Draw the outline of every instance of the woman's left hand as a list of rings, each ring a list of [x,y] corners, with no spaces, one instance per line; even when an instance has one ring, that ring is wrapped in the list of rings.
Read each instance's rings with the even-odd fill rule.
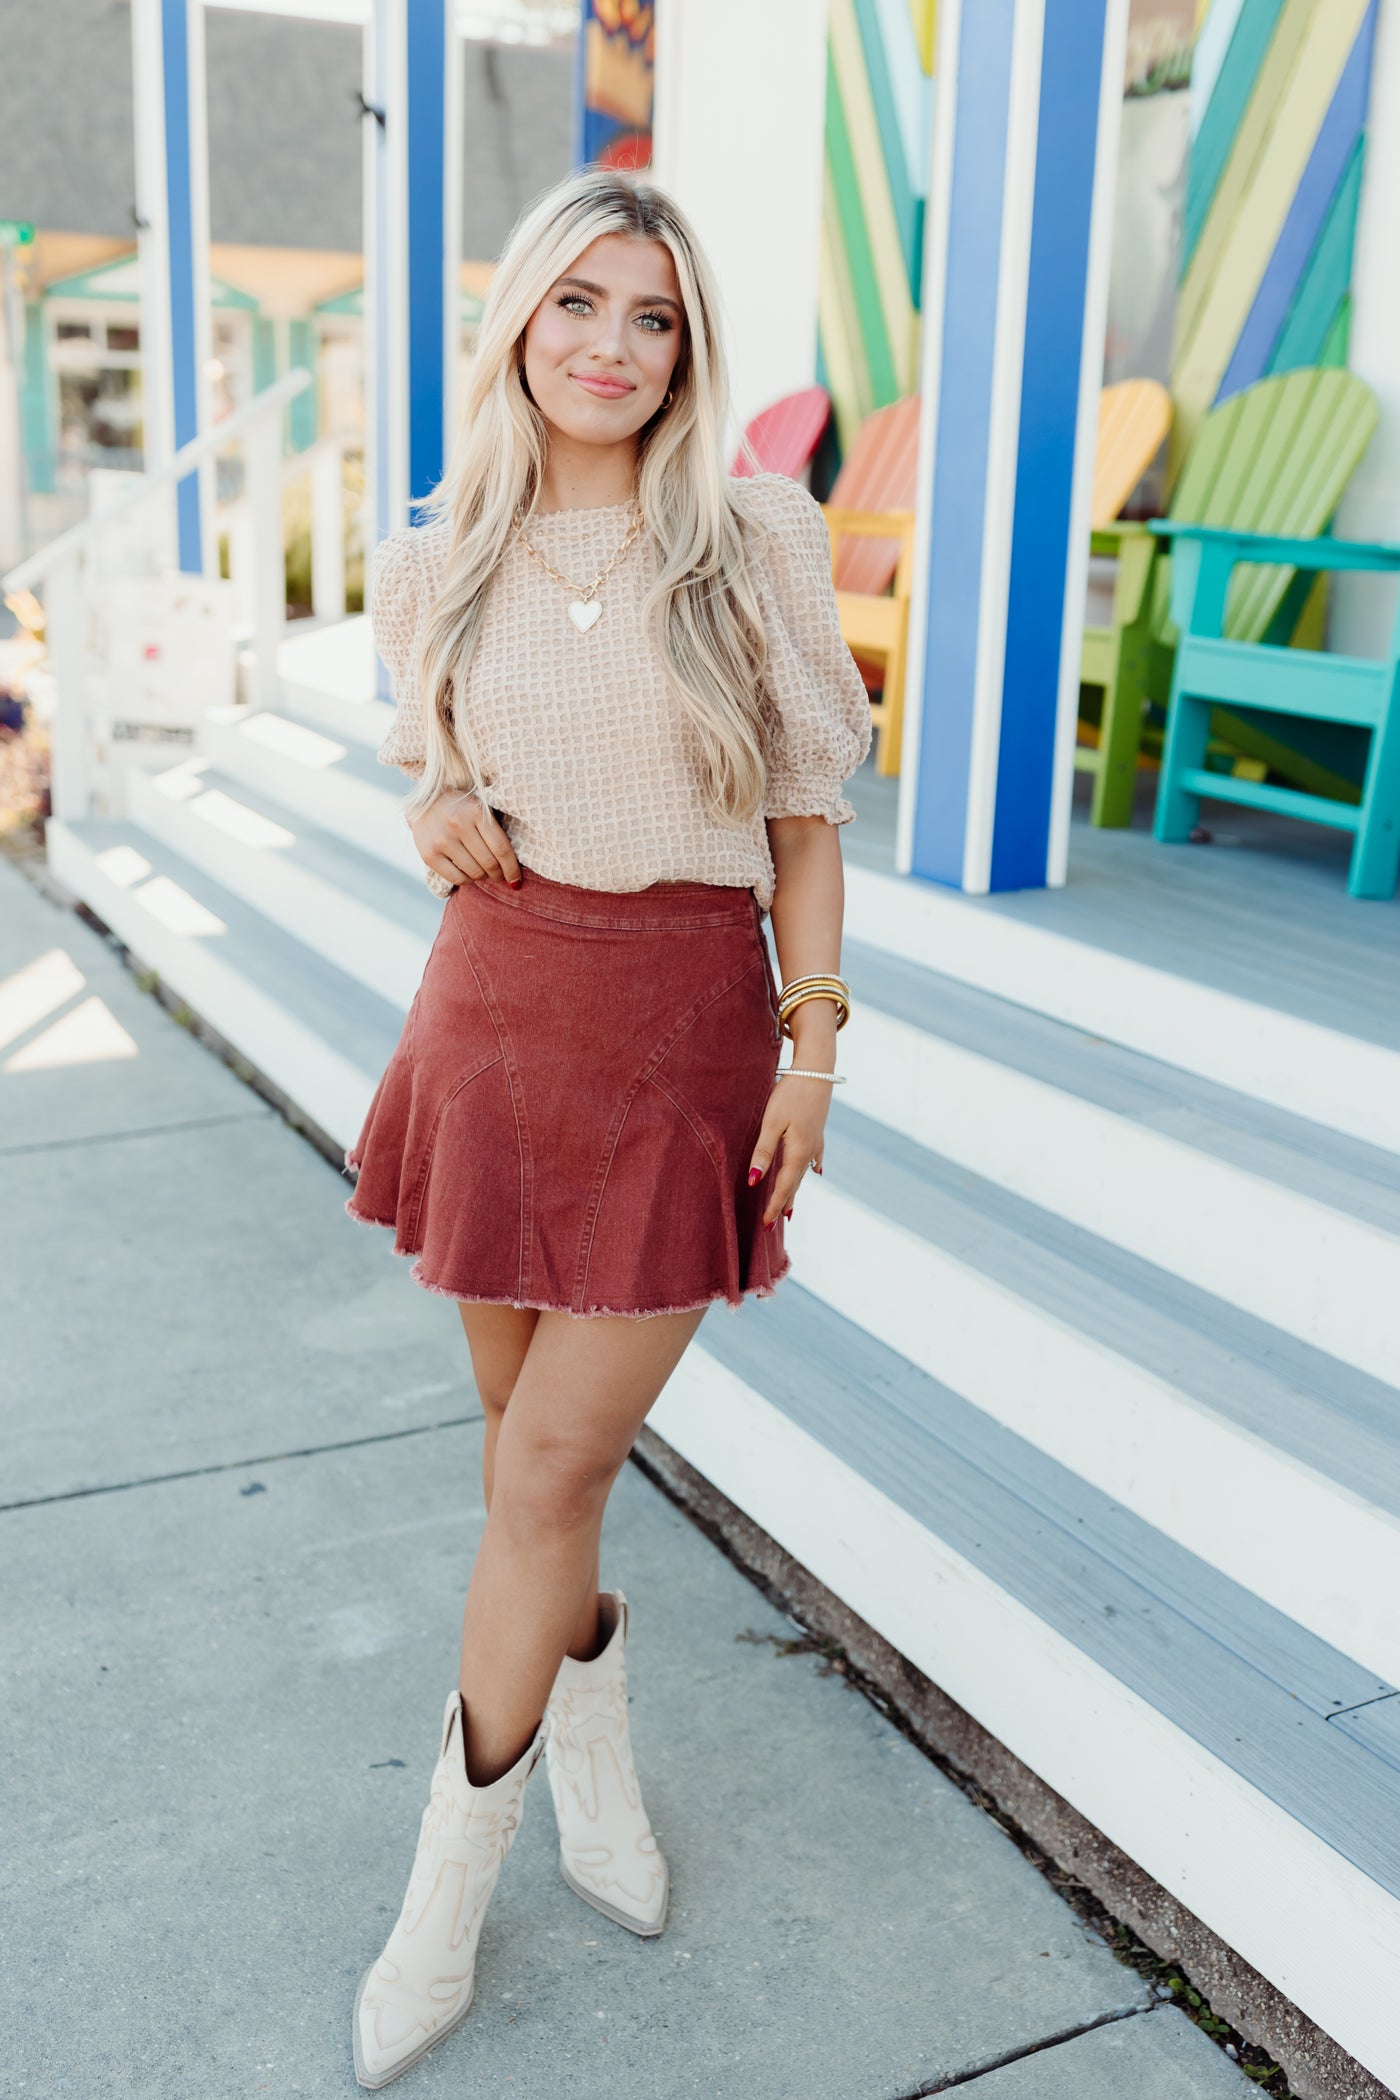
[[[763,1212],[764,1228],[775,1226],[778,1216],[790,1213],[795,1194],[809,1166],[822,1171],[825,1125],[832,1092],[831,1084],[821,1080],[784,1078],[775,1084],[767,1105],[759,1137],[750,1165],[749,1184],[756,1187],[777,1157],[781,1162]]]

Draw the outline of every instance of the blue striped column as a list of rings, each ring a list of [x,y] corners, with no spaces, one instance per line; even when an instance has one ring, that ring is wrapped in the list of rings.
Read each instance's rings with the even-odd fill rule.
[[[136,198],[140,263],[144,456],[147,471],[157,471],[208,425],[206,368],[211,354],[206,114],[203,0],[132,0]],[[195,574],[213,564],[212,477],[207,470],[187,477],[177,489],[178,567]]]
[[[905,870],[976,893],[1064,881],[1093,466],[1128,0],[940,0],[933,180],[925,249],[920,557],[913,610],[900,847]]]
[[[442,475],[451,441],[460,322],[462,48],[455,26],[455,0],[373,0],[365,51],[365,215],[366,237],[365,327],[368,482],[374,542],[408,521]]]

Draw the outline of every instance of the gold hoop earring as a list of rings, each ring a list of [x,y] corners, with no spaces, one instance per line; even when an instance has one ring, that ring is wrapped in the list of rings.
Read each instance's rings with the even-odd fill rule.
[[[673,390],[668,388],[661,405],[663,410],[667,408],[671,405],[673,398]]]

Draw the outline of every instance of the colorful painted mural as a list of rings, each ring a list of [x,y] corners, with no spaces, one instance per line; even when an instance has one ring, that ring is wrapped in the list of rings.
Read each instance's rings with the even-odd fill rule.
[[[655,10],[651,0],[583,0],[580,48],[580,161],[636,170],[650,165],[655,41]]]
[[[1192,142],[1186,191],[1172,377],[1177,416],[1173,457],[1179,459],[1211,406],[1267,374],[1311,364],[1346,363],[1351,267],[1360,192],[1373,43],[1379,0],[1212,0],[1197,40],[1191,90]]]
[[[918,366],[918,322],[925,205],[928,187],[935,22],[934,0],[831,0],[829,37],[817,377],[833,398],[838,439],[843,451],[867,414],[914,390]]]

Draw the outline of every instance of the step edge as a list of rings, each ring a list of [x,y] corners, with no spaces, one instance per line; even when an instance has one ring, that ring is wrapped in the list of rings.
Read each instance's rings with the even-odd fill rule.
[[[832,1312],[1047,1459],[1315,1638],[1389,1684],[1400,1684],[1400,1608],[1387,1619],[1385,1601],[1400,1598],[1400,1512],[1379,1502],[1073,1325],[845,1194],[822,1192],[806,1233],[793,1232],[794,1281]],[[1333,1597],[1329,1573],[1339,1553],[1368,1572],[1364,1594],[1376,1603],[1360,1624]],[[947,1326],[925,1316],[940,1303],[956,1303],[999,1339],[960,1351]],[[839,1215],[847,1204],[867,1220],[862,1236],[843,1235]],[[1294,1543],[1286,1559],[1274,1552],[1271,1528],[1287,1526]],[[1250,1488],[1240,1507],[1228,1508],[1232,1481]],[[1036,1380],[1016,1372],[1034,1343]],[[1157,1431],[1163,1432],[1163,1449],[1150,1466],[1147,1459]],[[870,1258],[852,1263],[853,1243]]]

